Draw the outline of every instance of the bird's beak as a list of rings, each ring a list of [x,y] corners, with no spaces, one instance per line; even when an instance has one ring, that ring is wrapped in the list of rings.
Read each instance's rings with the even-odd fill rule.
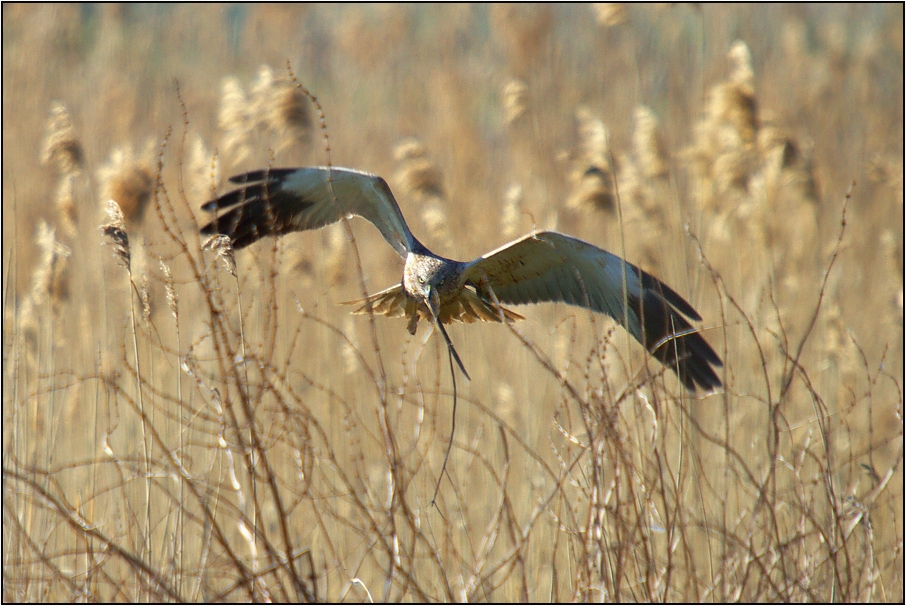
[[[429,286],[427,286],[427,292],[426,303],[432,315],[432,318],[435,323],[439,323],[439,295]]]

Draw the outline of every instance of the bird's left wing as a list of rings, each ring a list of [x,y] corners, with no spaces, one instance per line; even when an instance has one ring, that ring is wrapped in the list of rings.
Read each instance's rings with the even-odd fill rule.
[[[542,302],[563,302],[606,314],[621,324],[661,362],[678,373],[685,386],[694,392],[697,386],[707,390],[719,388],[722,384],[711,366],[723,366],[719,356],[685,318],[702,320],[694,308],[672,289],[652,276],[612,254],[581,240],[555,232],[540,232],[510,243],[469,263],[465,271],[465,283],[471,283],[487,300],[493,300],[490,290],[500,303],[522,304]],[[622,293],[625,273],[626,296]]]
[[[238,188],[204,204],[201,209],[212,212],[222,208],[230,210],[201,228],[203,234],[223,234],[230,237],[235,248],[242,248],[266,236],[321,228],[338,221],[343,217],[360,216],[373,223],[391,246],[403,257],[413,248],[415,241],[387,184],[381,177],[345,168],[307,167],[301,168],[264,169],[230,177],[230,181],[239,184]]]

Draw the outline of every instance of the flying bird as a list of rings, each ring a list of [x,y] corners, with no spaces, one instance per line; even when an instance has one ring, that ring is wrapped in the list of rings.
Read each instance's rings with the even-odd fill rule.
[[[463,373],[468,376],[443,326],[454,321],[512,321],[524,318],[501,305],[559,301],[608,315],[616,321],[664,365],[674,371],[689,390],[713,390],[723,386],[714,369],[723,362],[690,321],[702,321],[695,309],[669,286],[622,259],[583,240],[552,231],[532,233],[465,263],[436,255],[413,236],[386,181],[378,176],[346,168],[308,167],[257,170],[229,178],[239,187],[201,206],[206,212],[227,211],[200,229],[203,234],[228,236],[237,250],[266,237],[320,228],[357,215],[371,222],[405,262],[401,283],[357,302],[363,305],[354,312],[408,318],[408,332],[414,335],[420,318],[437,324]]]

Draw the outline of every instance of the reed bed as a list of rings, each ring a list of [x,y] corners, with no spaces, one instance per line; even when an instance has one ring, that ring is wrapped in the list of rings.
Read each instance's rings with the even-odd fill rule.
[[[429,7],[5,5],[3,144],[3,597],[5,601],[903,601],[903,12],[892,6],[559,6]],[[450,437],[452,392],[445,348],[426,326],[410,337],[402,320],[351,316],[341,303],[398,282],[402,263],[374,229],[358,220],[233,251],[226,242],[200,240],[201,204],[226,188],[225,178],[246,169],[309,164],[352,166],[386,176],[415,234],[445,256],[470,259],[533,229],[560,229],[617,253],[665,280],[699,309],[705,336],[724,359],[722,392],[692,395],[609,319],[560,305],[521,307],[521,324],[453,326],[449,331],[473,378],[460,378],[457,430],[436,503],[430,504]]]

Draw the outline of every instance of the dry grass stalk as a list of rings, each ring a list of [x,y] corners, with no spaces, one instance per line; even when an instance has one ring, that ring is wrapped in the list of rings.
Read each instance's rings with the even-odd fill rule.
[[[147,272],[139,270],[141,278],[139,282],[138,293],[142,311],[142,319],[147,330],[150,329],[151,323],[151,297],[150,286]]]
[[[238,277],[236,261],[235,260],[235,251],[228,237],[223,235],[217,235],[208,239],[203,245],[203,249],[215,252],[215,260],[220,259],[223,263],[225,268],[234,278]]]
[[[28,294],[24,297],[19,310],[19,329],[32,341],[36,340],[39,327],[38,323],[39,311],[49,299],[55,311],[68,297],[69,288],[66,270],[71,253],[69,248],[57,240],[55,230],[44,221],[40,221],[37,228],[36,239],[41,255],[32,274],[32,282]]]
[[[156,168],[155,170],[156,145],[153,140],[148,142],[141,156],[136,157],[131,146],[127,145],[114,149],[108,162],[98,170],[101,199],[116,201],[124,220],[131,225],[140,225],[143,221],[145,210],[154,193]]]
[[[176,291],[172,273],[169,266],[163,260],[159,260],[159,265],[161,270],[164,275],[164,279],[166,291],[166,298],[172,314],[177,321],[179,320],[179,316],[178,295]]]

